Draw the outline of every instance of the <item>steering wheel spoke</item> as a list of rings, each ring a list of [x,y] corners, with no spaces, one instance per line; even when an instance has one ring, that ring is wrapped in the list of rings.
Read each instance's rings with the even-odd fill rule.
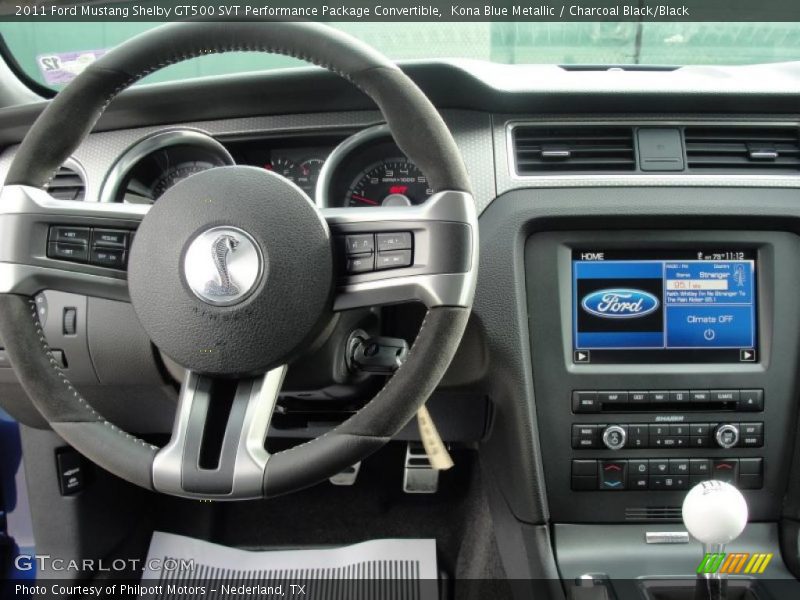
[[[128,300],[126,265],[127,255],[134,232],[150,207],[146,205],[136,205],[59,200],[51,196],[44,190],[27,185],[7,185],[0,193],[0,293],[33,295],[44,289],[76,293],[117,300]]]
[[[470,306],[477,275],[477,219],[473,197],[466,192],[444,191],[433,195],[421,206],[322,209],[336,245],[337,279],[334,310],[418,301],[430,308],[438,306]]]
[[[234,380],[215,379],[189,371],[182,385],[171,440],[156,456],[153,465],[153,482],[155,490],[179,496],[224,499],[260,498],[263,494],[263,475],[269,455],[264,446],[274,409],[286,371],[286,366],[280,366],[259,377]]]

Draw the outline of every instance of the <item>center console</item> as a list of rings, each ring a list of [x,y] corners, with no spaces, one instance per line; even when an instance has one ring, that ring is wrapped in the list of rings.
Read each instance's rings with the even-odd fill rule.
[[[778,519],[793,445],[800,319],[795,303],[800,293],[800,238],[785,232],[725,231],[566,231],[537,233],[528,238],[526,249],[526,279],[536,413],[551,519],[555,522],[589,523],[635,521],[680,520],[680,506],[687,489],[706,478],[732,482],[746,495],[753,521]]]

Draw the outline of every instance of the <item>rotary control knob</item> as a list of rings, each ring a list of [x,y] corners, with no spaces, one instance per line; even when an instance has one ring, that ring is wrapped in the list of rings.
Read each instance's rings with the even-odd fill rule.
[[[625,446],[627,435],[626,431],[622,426],[616,425],[612,425],[604,429],[602,436],[602,440],[606,447],[611,450],[617,450],[621,449]]]
[[[740,435],[738,426],[734,424],[723,424],[716,429],[715,436],[715,440],[720,447],[726,449],[732,448],[738,444]]]

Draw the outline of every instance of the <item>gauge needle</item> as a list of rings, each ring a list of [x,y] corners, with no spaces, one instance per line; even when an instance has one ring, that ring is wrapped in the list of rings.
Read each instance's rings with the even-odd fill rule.
[[[351,194],[352,198],[367,204],[378,206],[379,204],[378,202],[356,194]]]

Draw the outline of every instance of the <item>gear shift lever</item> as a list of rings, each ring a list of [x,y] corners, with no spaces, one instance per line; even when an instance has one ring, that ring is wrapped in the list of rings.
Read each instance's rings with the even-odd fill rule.
[[[741,534],[747,522],[748,514],[747,504],[741,492],[732,485],[719,481],[712,480],[699,483],[689,491],[683,503],[682,514],[684,524],[688,532],[696,539],[703,543],[705,553],[722,553],[725,549],[725,545],[734,540]],[[697,600],[724,600],[727,592],[727,580],[719,573],[712,574],[698,574],[698,579],[695,596]]]

